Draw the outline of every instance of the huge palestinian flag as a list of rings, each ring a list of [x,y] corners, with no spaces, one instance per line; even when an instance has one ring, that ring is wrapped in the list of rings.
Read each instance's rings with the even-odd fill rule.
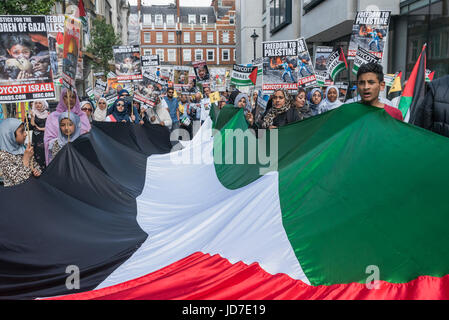
[[[257,159],[234,152],[251,137],[242,110],[225,107],[214,120],[215,133],[211,131],[212,123],[209,118],[192,142],[184,144],[184,149],[169,153],[168,131],[160,127],[105,123],[96,123],[91,132],[63,149],[41,178],[13,188],[0,190],[0,199],[4,209],[0,217],[0,294],[2,298],[33,298],[54,296],[58,299],[391,299],[449,299],[449,235],[446,227],[449,223],[449,203],[446,198],[449,169],[442,165],[449,155],[449,139],[395,120],[381,109],[351,104],[310,119],[261,135],[257,147],[261,152]],[[67,265],[77,265],[81,271],[80,289],[71,291],[65,287]],[[380,279],[378,289],[365,285],[376,268]]]

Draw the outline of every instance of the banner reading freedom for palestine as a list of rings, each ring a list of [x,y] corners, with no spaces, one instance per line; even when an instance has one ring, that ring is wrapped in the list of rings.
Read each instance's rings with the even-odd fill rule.
[[[49,46],[47,35],[47,26],[45,16],[0,16],[0,28],[1,44],[3,51],[0,55],[0,102],[7,103],[26,101],[55,99],[54,85],[51,70]]]
[[[361,47],[378,57],[382,59],[383,55],[384,47],[386,43],[391,15],[391,11],[361,11],[357,13],[354,23],[348,52],[348,59],[353,59],[356,55],[358,47]]]
[[[263,76],[263,92],[267,94],[273,93],[275,89],[283,88],[292,92],[296,92],[298,87],[298,40],[291,40],[289,41],[271,41],[263,42],[263,53],[264,61]]]
[[[316,84],[316,77],[315,72],[309,52],[307,48],[306,42],[304,38],[300,38],[298,41],[298,58],[297,62],[298,76],[298,86],[310,86]]]
[[[359,46],[357,52],[354,62],[354,65],[352,70],[353,74],[357,75],[357,73],[361,65],[368,63],[380,63],[382,59],[373,54]]]

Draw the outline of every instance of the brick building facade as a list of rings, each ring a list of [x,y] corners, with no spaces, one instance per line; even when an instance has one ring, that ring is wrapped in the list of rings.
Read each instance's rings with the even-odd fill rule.
[[[140,13],[141,25],[141,31],[140,44],[143,55],[158,54],[163,65],[183,65],[190,66],[193,61],[205,60],[211,66],[226,66],[231,68],[235,61],[235,0],[213,0],[210,7],[187,7],[179,6],[179,0],[175,4],[144,6],[139,0],[137,9]]]

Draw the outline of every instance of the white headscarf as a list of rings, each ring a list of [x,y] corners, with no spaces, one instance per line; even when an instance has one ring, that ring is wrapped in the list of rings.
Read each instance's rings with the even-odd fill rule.
[[[326,90],[325,95],[325,99],[322,108],[323,108],[323,112],[326,112],[335,109],[339,107],[343,104],[339,99],[338,97],[339,91],[337,87],[335,86],[329,86]],[[334,102],[330,102],[328,98],[328,94],[331,89],[335,89],[337,93],[337,98]]]
[[[107,107],[107,102],[105,98],[101,97],[102,98],[99,98],[97,102],[97,106],[92,116],[93,120],[96,121],[105,121],[107,115],[108,105]],[[98,104],[102,99],[106,104],[106,108],[103,110],[101,110]]]
[[[33,102],[32,107],[31,113],[36,117],[40,119],[45,119],[48,117],[49,113],[49,109],[48,102],[44,100],[37,100]],[[43,111],[39,111],[35,105],[36,102],[38,102],[42,103],[43,107]]]

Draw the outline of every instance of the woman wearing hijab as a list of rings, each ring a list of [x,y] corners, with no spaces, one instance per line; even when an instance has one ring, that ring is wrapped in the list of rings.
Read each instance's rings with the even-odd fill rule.
[[[247,94],[245,93],[239,93],[236,97],[234,101],[234,106],[237,108],[242,108],[248,110],[252,110],[252,107],[250,103],[250,100]]]
[[[306,93],[305,89],[300,87],[296,96],[295,97],[294,104],[299,116],[300,121],[304,120],[308,118],[312,117],[312,112],[309,106],[306,102]]]
[[[97,103],[97,107],[94,112],[92,116],[92,118],[94,121],[98,121],[102,122],[106,120],[107,112],[107,102],[105,98],[102,97],[98,99]]]
[[[314,88],[309,94],[309,106],[311,110],[312,116],[315,116],[320,114],[321,112],[320,107],[321,109],[322,99],[322,93],[320,89],[318,88]]]
[[[39,177],[41,174],[41,170],[38,163],[35,161],[33,147],[29,145],[26,147],[24,146],[26,135],[24,125],[20,120],[13,118],[3,120],[0,124],[0,170],[3,174],[4,186],[8,187],[20,184],[26,181],[32,176]]]
[[[59,117],[59,128],[58,137],[50,141],[49,144],[50,153],[49,158],[50,162],[54,159],[56,155],[69,141],[73,142],[75,140],[80,136],[81,126],[80,117],[74,113],[62,112]]]
[[[339,91],[337,87],[335,86],[329,86],[326,91],[325,96],[326,96],[321,107],[322,113],[335,109],[341,106],[343,103],[338,99],[339,95]]]
[[[81,109],[79,100],[77,95],[75,91],[70,95],[68,91],[65,87],[62,91],[60,100],[57,107],[55,111],[50,114],[47,119],[44,138],[45,152],[46,163],[48,166],[49,160],[48,158],[49,154],[49,150],[48,145],[49,141],[54,139],[58,137],[59,127],[59,117],[61,113],[68,111],[69,98],[71,95],[70,104],[70,112],[74,113],[80,117],[81,125],[81,134],[83,134],[90,131],[91,127],[89,120],[87,116]]]
[[[86,115],[87,116],[90,123],[94,120],[93,119],[92,115],[94,111],[93,104],[89,101],[85,100],[80,103],[81,109]]]
[[[131,122],[133,121],[132,117],[134,116],[129,116],[126,101],[122,98],[118,99],[112,106],[112,113],[106,117],[106,122]]]
[[[33,137],[32,142],[33,148],[35,152],[35,158],[41,168],[45,168],[45,156],[44,139],[45,127],[49,112],[48,110],[49,108],[47,101],[43,100],[38,100],[33,102],[32,106],[30,123],[31,123],[33,130]]]
[[[291,95],[284,89],[276,89],[273,95],[272,101],[273,107],[268,111],[263,120],[262,128],[267,129],[276,129],[283,126],[296,122],[300,120],[299,116],[295,108]]]

